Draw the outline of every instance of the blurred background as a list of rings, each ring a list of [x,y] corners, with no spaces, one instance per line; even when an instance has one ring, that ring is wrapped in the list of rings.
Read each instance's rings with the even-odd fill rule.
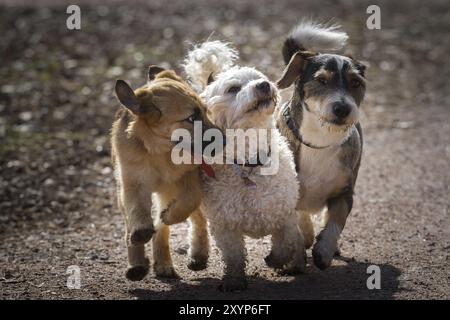
[[[276,0],[245,1],[235,0],[213,1],[190,0],[110,1],[105,0],[68,2],[54,0],[24,1],[0,0],[0,298],[142,298],[217,297],[214,286],[221,273],[218,254],[214,250],[209,270],[196,274],[186,268],[186,223],[173,228],[174,259],[185,282],[165,283],[150,277],[141,284],[127,283],[123,275],[126,264],[122,220],[115,206],[112,192],[114,186],[110,160],[109,130],[118,105],[113,94],[113,86],[117,78],[126,79],[134,88],[145,83],[147,65],[156,64],[177,70],[190,45],[210,38],[232,41],[241,54],[240,64],[255,66],[275,81],[283,70],[281,47],[287,33],[301,17],[315,17],[322,21],[335,19],[351,37],[346,51],[368,65],[368,91],[363,107],[363,125],[366,135],[365,153],[358,183],[356,204],[343,235],[343,254],[347,261],[340,261],[328,271],[321,273],[311,267],[310,274],[299,280],[276,277],[263,267],[262,252],[268,248],[268,239],[249,244],[249,267],[253,276],[253,289],[241,294],[240,298],[449,298],[449,165],[450,67],[448,58],[450,46],[450,4],[446,1],[322,1]],[[383,291],[369,292],[365,286],[365,267],[371,264],[382,265],[386,276]],[[70,265],[80,265],[84,271],[81,290],[67,290],[65,270]],[[81,30],[68,30],[66,8],[71,3],[81,7]],[[368,30],[366,8],[373,3],[381,7],[381,30]]]

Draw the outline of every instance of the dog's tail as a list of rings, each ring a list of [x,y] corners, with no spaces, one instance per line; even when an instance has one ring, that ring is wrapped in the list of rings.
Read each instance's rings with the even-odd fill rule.
[[[333,51],[342,49],[345,45],[348,38],[348,34],[340,30],[340,26],[337,24],[322,24],[309,20],[303,20],[293,29],[288,37],[285,41],[282,51],[284,60],[287,65],[291,58],[299,50],[306,51],[304,50],[315,51]]]
[[[238,57],[238,52],[234,49],[233,49],[229,43],[218,41],[209,41],[195,46],[188,54],[184,61],[183,66],[188,78],[195,89],[200,92],[220,73],[232,67],[235,61]]]

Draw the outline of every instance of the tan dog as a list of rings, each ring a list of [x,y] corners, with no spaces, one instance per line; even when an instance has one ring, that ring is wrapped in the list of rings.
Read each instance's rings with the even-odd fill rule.
[[[197,95],[175,72],[152,66],[149,70],[149,78],[147,84],[133,91],[125,81],[118,80],[115,87],[117,97],[123,107],[118,113],[112,128],[112,158],[117,184],[117,193],[119,209],[123,213],[126,224],[126,238],[129,266],[125,276],[130,280],[135,281],[143,279],[149,270],[149,261],[145,254],[145,245],[157,231],[153,241],[154,271],[158,277],[177,277],[171,259],[168,240],[169,234],[168,224],[178,223],[190,217],[192,228],[190,255],[192,259],[189,268],[196,270],[205,268],[208,256],[208,238],[206,222],[198,209],[201,199],[201,192],[198,166],[193,164],[173,164],[171,157],[171,150],[175,144],[171,139],[172,131],[182,128],[187,129],[193,138],[194,121],[202,121],[204,130],[213,127],[205,115],[205,107]],[[154,222],[159,226],[155,229]]]

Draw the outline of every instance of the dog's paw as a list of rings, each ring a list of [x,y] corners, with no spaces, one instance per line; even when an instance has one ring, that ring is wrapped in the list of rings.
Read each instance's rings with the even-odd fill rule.
[[[335,257],[340,257],[341,255],[341,251],[339,247],[338,246],[334,254]]]
[[[227,292],[240,291],[244,290],[248,287],[248,283],[245,277],[224,277],[221,284],[219,285],[218,290],[223,292]]]
[[[324,238],[319,236],[316,243],[313,248],[312,252],[313,258],[314,263],[319,269],[324,270],[330,266],[336,251],[336,243],[328,241]]]
[[[180,277],[175,270],[173,266],[169,265],[161,265],[155,264],[154,266],[154,270],[155,276],[159,278],[174,279],[179,279]]]
[[[149,261],[150,260],[146,259],[146,263],[144,265],[130,266],[127,270],[125,275],[128,280],[133,281],[139,281],[145,278],[149,271]]]
[[[152,237],[155,232],[153,225],[148,226],[138,227],[131,231],[130,240],[131,244],[134,245],[141,245],[146,243],[150,241]]]
[[[275,269],[279,269],[283,268],[284,265],[290,261],[284,256],[275,255],[272,251],[269,255],[264,258],[266,265],[271,268]]]
[[[125,275],[128,280],[133,281],[139,281],[145,278],[149,271],[149,267],[147,266],[135,266],[133,267],[129,267],[127,270]]]
[[[160,214],[160,216],[161,220],[164,224],[169,225],[175,224],[184,221],[176,218],[179,218],[174,214],[172,212],[173,207],[174,209],[175,201],[171,201],[173,202],[169,203],[168,207],[162,210]]]
[[[288,276],[294,276],[300,274],[302,274],[306,272],[306,267],[307,263],[306,260],[306,256],[305,256],[297,261],[293,261],[291,262],[280,270],[278,272],[279,275],[283,276],[287,275]]]
[[[193,271],[198,271],[203,270],[207,268],[207,264],[208,258],[207,256],[199,256],[195,257],[191,257],[190,261],[188,264],[188,268]]]

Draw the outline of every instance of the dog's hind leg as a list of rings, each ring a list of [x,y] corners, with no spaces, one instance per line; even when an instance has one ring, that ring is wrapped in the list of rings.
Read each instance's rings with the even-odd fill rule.
[[[169,237],[170,233],[169,226],[161,223],[158,228],[156,233],[152,240],[152,245],[154,262],[154,266],[153,266],[156,277],[167,278],[179,278],[173,266],[170,250]]]
[[[301,230],[304,238],[305,248],[308,249],[313,245],[315,233],[314,235],[314,227],[311,219],[311,215],[309,212],[303,211],[298,211],[299,219],[299,223],[298,223]]]
[[[351,191],[347,191],[328,201],[328,215],[325,227],[317,237],[317,241],[313,249],[313,256],[314,264],[319,268],[323,270],[330,266],[334,256],[338,250],[337,242],[346,222],[348,215],[352,208],[353,200],[353,196]]]
[[[190,216],[189,220],[190,222],[190,247],[189,251],[190,261],[188,265],[188,268],[195,271],[205,269],[207,266],[208,257],[209,253],[209,238],[208,236],[207,221],[198,207]]]

